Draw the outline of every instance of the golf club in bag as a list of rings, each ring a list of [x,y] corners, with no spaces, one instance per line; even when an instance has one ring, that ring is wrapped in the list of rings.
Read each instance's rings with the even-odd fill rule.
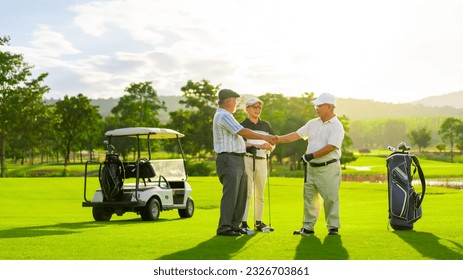
[[[390,146],[387,148],[393,152],[386,158],[387,167],[388,187],[389,225],[395,230],[409,230],[413,229],[414,223],[422,217],[422,204],[426,190],[425,178],[419,162],[417,158],[409,152],[410,148],[403,142],[398,145],[397,149]],[[421,194],[416,192],[412,185],[413,177],[417,170],[421,183]]]
[[[121,199],[122,193],[122,188],[124,180],[124,171],[123,165],[119,158],[119,155],[113,152],[114,147],[108,145],[108,151],[104,162],[100,164],[99,173],[99,177],[100,187],[103,193],[104,201],[117,201]]]

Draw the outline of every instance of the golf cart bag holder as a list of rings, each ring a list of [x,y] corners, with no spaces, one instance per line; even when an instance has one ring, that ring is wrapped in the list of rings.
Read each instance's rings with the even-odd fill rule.
[[[405,143],[401,143],[397,150],[391,147],[388,148],[393,151],[386,159],[387,165],[388,189],[389,215],[389,225],[395,230],[409,230],[413,229],[413,224],[422,217],[422,204],[426,189],[425,177],[417,158],[408,152],[409,148]],[[416,192],[412,185],[413,177],[417,170],[418,172],[421,184],[421,193]]]
[[[99,173],[99,178],[100,186],[105,201],[115,201],[120,200],[123,192],[122,188],[124,180],[124,168],[123,164],[120,160],[118,154],[108,153],[104,162],[100,164]]]

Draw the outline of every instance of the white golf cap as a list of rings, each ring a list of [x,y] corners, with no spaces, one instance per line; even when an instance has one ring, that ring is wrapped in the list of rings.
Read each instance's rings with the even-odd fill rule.
[[[247,99],[245,103],[246,105],[247,106],[252,105],[258,103],[260,103],[262,106],[264,103],[264,102],[257,98],[251,98]]]
[[[315,100],[311,102],[315,105],[327,104],[331,104],[336,105],[336,99],[334,95],[327,93],[323,93]]]

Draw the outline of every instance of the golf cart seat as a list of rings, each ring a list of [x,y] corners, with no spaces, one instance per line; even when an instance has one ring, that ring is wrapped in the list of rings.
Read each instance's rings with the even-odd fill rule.
[[[156,176],[156,172],[155,172],[154,168],[149,161],[145,160],[144,162],[143,160],[139,162],[139,178],[142,179],[152,178]],[[130,178],[136,178],[137,176],[137,163],[135,162],[123,162],[125,173],[125,179]]]

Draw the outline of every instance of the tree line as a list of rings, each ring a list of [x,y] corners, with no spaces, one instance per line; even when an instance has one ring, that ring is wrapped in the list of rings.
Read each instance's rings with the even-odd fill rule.
[[[213,85],[208,80],[194,81],[189,80],[181,89],[182,99],[178,102],[184,106],[176,111],[169,112],[169,120],[162,124],[159,118],[160,111],[167,111],[165,103],[161,101],[151,82],[131,83],[124,90],[124,94],[108,116],[103,117],[99,114],[97,106],[91,105],[91,100],[81,93],[74,96],[67,96],[53,104],[45,104],[43,96],[51,89],[43,83],[49,73],[43,73],[34,78],[31,71],[33,67],[26,63],[22,55],[0,50],[0,154],[1,176],[6,177],[6,158],[24,162],[27,158],[30,164],[39,157],[41,163],[52,160],[59,162],[63,158],[65,167],[69,164],[71,154],[78,154],[83,161],[85,151],[89,159],[93,159],[94,151],[103,149],[104,132],[115,128],[136,126],[153,127],[168,127],[179,131],[187,136],[182,140],[186,153],[191,157],[206,159],[213,154],[212,120],[217,107],[217,95],[220,85]],[[281,135],[294,131],[316,116],[315,108],[310,103],[315,99],[313,93],[305,92],[299,97],[287,97],[280,93],[267,93],[258,97],[265,103],[262,119],[270,122],[276,134]],[[279,145],[272,155],[281,162],[287,159],[291,170],[300,168],[299,157],[304,153],[307,144],[304,140],[288,144]],[[352,129],[349,117],[338,116],[345,128],[346,134],[342,149],[342,165],[357,159],[350,149],[354,143],[350,135],[351,130],[358,134],[358,130]],[[442,139],[458,147],[463,135],[461,121],[452,119],[451,124],[441,127]],[[424,127],[417,130],[413,130],[408,134],[420,148],[426,148],[426,137],[431,132]],[[384,127],[392,131],[391,135],[400,136],[406,129],[399,123],[392,120],[385,123]],[[240,109],[235,114],[236,120],[241,121],[245,118],[245,111]],[[379,139],[386,139],[386,135],[377,134],[375,139],[371,139],[368,143],[374,143]],[[9,37],[1,37],[0,46],[8,45]]]
[[[461,119],[455,117],[435,116],[426,116],[428,117],[410,118],[384,118],[372,120],[357,120],[352,122],[350,131],[350,135],[354,141],[353,149],[365,150],[374,149],[384,149],[388,146],[394,146],[401,142],[406,142],[421,153],[427,150],[436,151],[440,153],[448,152],[451,163],[453,159],[456,149],[463,153],[463,123]]]
[[[124,94],[108,116],[103,117],[99,114],[97,106],[91,105],[91,100],[81,93],[74,96],[67,96],[53,104],[45,104],[43,96],[51,89],[44,84],[48,73],[41,74],[37,77],[32,77],[31,66],[25,62],[22,55],[0,51],[0,154],[1,176],[5,177],[7,168],[6,163],[7,158],[23,163],[26,158],[31,165],[35,159],[39,158],[41,163],[51,160],[59,161],[64,158],[64,166],[69,165],[71,153],[79,154],[82,161],[84,150],[91,160],[95,150],[103,148],[104,132],[115,128],[136,126],[153,127],[167,127],[180,131],[186,135],[182,142],[188,155],[200,158],[206,158],[213,155],[212,129],[212,120],[217,107],[219,85],[213,85],[205,79],[195,82],[190,80],[180,89],[183,97],[180,101],[184,108],[169,113],[170,118],[167,123],[161,123],[158,118],[161,110],[167,111],[165,103],[159,99],[158,94],[150,82],[132,83],[125,88]],[[265,102],[265,108],[261,117],[270,122],[276,134],[284,134],[296,130],[316,115],[315,110],[310,101],[314,99],[313,93],[305,93],[300,97],[286,97],[282,94],[268,93],[259,97]],[[306,146],[304,140],[295,143],[280,145],[273,154],[279,161],[289,158],[291,168],[297,168],[300,155],[304,153]],[[343,148],[345,152],[344,162],[355,159],[348,149],[352,142],[347,134]],[[245,120],[245,110],[238,109],[235,115],[237,120]],[[3,36],[0,40],[0,46],[8,45],[10,39]],[[341,119],[348,131],[349,119],[343,115]]]

